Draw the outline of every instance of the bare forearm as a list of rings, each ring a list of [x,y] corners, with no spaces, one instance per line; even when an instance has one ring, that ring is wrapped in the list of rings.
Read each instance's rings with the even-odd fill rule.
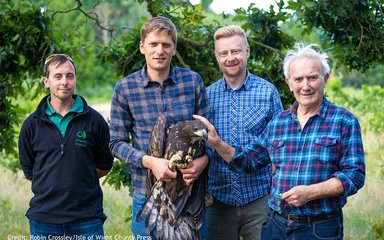
[[[228,163],[230,163],[231,162],[233,157],[235,153],[235,148],[231,146],[225,142],[220,139],[213,145],[212,145],[221,157]]]
[[[286,201],[287,203],[298,207],[302,206],[308,202],[313,200],[331,197],[339,196],[343,193],[344,189],[342,184],[340,180],[336,178],[332,178],[328,180],[320,183],[309,185],[302,185],[296,186],[286,192],[282,194],[281,199]]]
[[[148,155],[145,155],[142,159],[142,163],[143,167],[148,168],[146,169],[151,169],[152,157]]]
[[[341,182],[338,178],[332,178],[328,180],[317,184],[310,185],[311,190],[309,192],[309,201],[312,200],[325,198],[339,196],[345,191]]]

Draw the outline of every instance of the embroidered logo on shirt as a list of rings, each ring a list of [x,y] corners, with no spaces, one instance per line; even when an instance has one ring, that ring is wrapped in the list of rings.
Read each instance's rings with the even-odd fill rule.
[[[76,137],[75,146],[84,147],[86,147],[87,141],[86,139],[87,135],[85,130],[81,130],[83,131],[78,131],[76,135]]]

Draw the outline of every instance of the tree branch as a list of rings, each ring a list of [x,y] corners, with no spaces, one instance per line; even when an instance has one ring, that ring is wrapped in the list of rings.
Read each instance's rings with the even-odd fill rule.
[[[179,35],[178,40],[183,43],[188,44],[194,47],[203,47],[207,46],[208,43],[210,39],[210,36],[208,36],[201,41],[199,42],[186,38],[185,38],[181,36],[180,37]]]
[[[247,39],[250,41],[254,43],[255,43],[255,44],[268,49],[272,51],[279,52],[280,52],[280,50],[272,47],[263,43],[259,41],[256,41],[252,39]]]
[[[183,68],[191,69],[189,68],[191,67],[187,64],[185,62],[177,50],[176,52],[176,56],[180,63]]]
[[[56,11],[53,13],[51,18],[53,19],[56,14],[63,14],[68,13],[74,11],[79,11],[84,14],[87,18],[89,18],[95,22],[97,26],[101,27],[100,28],[109,32],[112,38],[113,31],[114,33],[114,28],[110,28],[103,26],[100,22],[97,14],[93,12],[86,12],[81,8],[83,5],[81,1],[82,0],[74,0],[77,2],[77,6],[71,9],[65,10],[60,10]]]

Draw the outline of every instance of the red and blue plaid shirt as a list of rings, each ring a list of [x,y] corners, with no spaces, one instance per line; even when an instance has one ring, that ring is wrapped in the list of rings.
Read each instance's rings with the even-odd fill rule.
[[[142,164],[142,159],[147,153],[150,135],[159,113],[165,113],[169,122],[193,119],[193,114],[202,115],[209,119],[210,110],[204,84],[199,74],[190,70],[174,66],[171,66],[170,77],[161,84],[157,82],[150,81],[146,75],[146,65],[140,70],[122,79],[116,84],[112,98],[111,108],[110,135],[111,139],[110,144],[111,151],[115,157],[129,164],[132,172],[133,186],[134,190],[145,195],[146,185],[146,169]]]
[[[270,207],[276,211],[289,214],[310,215],[340,211],[347,201],[347,197],[355,193],[364,185],[365,177],[365,167],[363,146],[359,122],[350,112],[329,102],[324,98],[321,106],[315,115],[310,118],[302,129],[296,115],[298,105],[297,101],[290,110],[285,111],[272,121],[256,143],[244,149],[238,148],[230,165],[237,171],[253,171],[271,162],[277,167],[272,179],[272,187],[269,202]],[[341,181],[345,192],[340,196],[313,200],[300,207],[292,206],[281,200],[279,195],[298,185],[310,185],[325,181],[335,176]]]

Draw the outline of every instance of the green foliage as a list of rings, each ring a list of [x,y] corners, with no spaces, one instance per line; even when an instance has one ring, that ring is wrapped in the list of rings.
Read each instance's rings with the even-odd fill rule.
[[[24,85],[25,79],[33,79],[37,78],[39,72],[39,68],[43,66],[43,58],[51,46],[49,38],[49,29],[50,19],[41,12],[40,9],[28,1],[7,1],[6,4],[0,4],[0,68],[0,145],[6,155],[17,155],[14,146],[17,126],[20,124],[18,117],[19,112],[12,100],[23,94],[34,86],[39,81],[31,81]]]
[[[104,47],[104,43],[108,43],[109,39],[107,32],[93,22],[84,14],[79,11],[60,12],[63,9],[72,9],[75,2],[67,1],[56,1],[58,0],[47,3],[43,0],[40,4],[53,19],[50,27],[52,36],[60,47],[60,49],[55,49],[54,52],[61,52],[70,55],[75,61],[77,72],[77,85],[76,89],[77,93],[87,98],[97,94],[91,90],[98,87],[114,85],[115,80],[113,77],[114,73],[110,71],[112,64],[108,62],[101,63],[96,57],[102,47]],[[103,6],[98,5],[97,9],[92,1],[84,1],[82,8],[88,14],[92,14],[88,9],[100,12],[100,18],[104,17]]]
[[[283,12],[276,12],[272,9],[268,12],[259,9],[252,4],[248,7],[247,11],[243,9],[237,9],[234,20],[243,22],[242,27],[248,32],[248,41],[251,49],[251,53],[248,65],[248,69],[252,72],[266,79],[274,84],[279,91],[284,107],[287,108],[293,103],[294,98],[287,85],[284,80],[282,62],[285,54],[283,50],[291,47],[294,43],[294,39],[286,33],[281,30],[281,22],[284,22],[290,19],[291,15]]]
[[[323,44],[324,48],[331,48],[333,51],[333,56],[339,60],[339,65],[343,64],[349,69],[354,69],[362,71],[367,71],[371,65],[384,64],[384,45],[382,39],[384,39],[384,33],[383,29],[384,21],[383,15],[384,3],[382,0],[378,1],[360,0],[317,1],[299,0],[289,0],[289,8],[295,11],[298,17],[305,26],[303,33],[310,33],[313,27],[319,28],[323,29],[325,38]]]
[[[384,65],[380,65],[374,68],[370,72],[366,73],[362,73],[355,70],[351,71],[348,75],[344,75],[343,78],[343,85],[346,86],[350,86],[358,88],[361,88],[362,85],[377,85],[381,87],[384,87]]]
[[[358,117],[364,131],[372,131],[376,133],[384,132],[384,115],[383,111],[384,107],[384,89],[379,86],[373,86],[363,85],[360,94],[350,94],[351,91],[346,89],[342,87],[342,77],[340,76],[337,77],[333,76],[330,80],[327,89],[327,93],[330,97],[330,100],[352,111]]]
[[[103,182],[103,184],[108,184],[112,186],[117,190],[118,190],[123,186],[125,187],[129,187],[131,198],[133,195],[133,190],[131,186],[131,180],[132,182],[131,175],[131,170],[129,165],[119,160],[115,160],[112,168],[109,174],[108,174]]]

